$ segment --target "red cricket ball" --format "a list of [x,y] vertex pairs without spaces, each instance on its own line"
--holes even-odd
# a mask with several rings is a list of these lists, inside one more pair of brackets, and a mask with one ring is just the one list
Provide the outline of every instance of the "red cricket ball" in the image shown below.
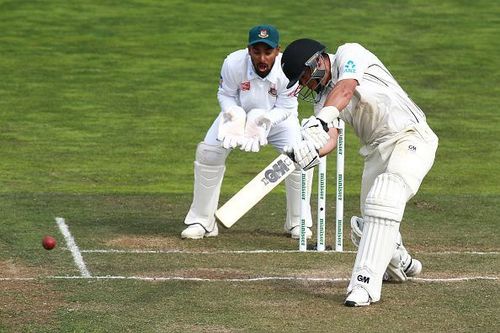
[[57,242],[56,242],[55,238],[52,237],[47,235],[43,237],[42,242],[43,247],[47,250],[51,250],[52,249],[56,246]]

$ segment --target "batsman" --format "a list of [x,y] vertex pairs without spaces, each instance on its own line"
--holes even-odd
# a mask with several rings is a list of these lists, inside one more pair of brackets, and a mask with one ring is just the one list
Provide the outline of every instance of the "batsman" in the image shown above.
[[362,143],[360,154],[365,158],[360,197],[361,218],[354,216],[351,220],[351,237],[358,250],[344,304],[348,306],[366,306],[381,299],[382,280],[403,281],[420,273],[422,269],[421,262],[411,257],[401,241],[400,226],[407,201],[415,195],[427,173],[433,165],[438,144],[438,139],[426,122],[426,116],[402,88],[381,61],[373,53],[357,43],[342,44],[334,54],[327,53],[324,45],[313,39],[297,39],[285,49],[282,59],[283,71],[290,81],[289,87],[299,82],[297,94],[303,99],[314,103],[314,116],[304,120],[302,126],[303,141],[288,149],[295,156],[295,160],[305,169],[319,163],[319,156],[335,149],[338,132],[335,127],[338,118],[350,125]]
[[[204,140],[198,144],[194,164],[194,187],[193,200],[184,222],[187,226],[181,233],[182,238],[195,239],[218,236],[218,228],[215,217],[222,182],[226,166],[226,158],[233,149],[238,148],[247,152],[258,152],[261,147],[269,143],[281,152],[286,145],[293,145],[301,141],[301,129],[298,119],[298,101],[294,94],[297,84],[290,84],[281,67],[281,58],[278,29],[270,25],[260,25],[250,28],[247,47],[229,54],[223,62],[217,96],[221,111],[206,134]],[[284,230],[294,238],[299,237],[301,187],[300,182],[300,169],[296,169],[285,179],[287,212]],[[310,227],[312,223],[309,207],[306,219],[308,237],[311,237]]]

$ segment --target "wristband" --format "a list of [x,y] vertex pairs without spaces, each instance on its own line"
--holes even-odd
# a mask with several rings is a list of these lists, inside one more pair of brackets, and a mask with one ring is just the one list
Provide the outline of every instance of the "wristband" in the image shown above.
[[319,112],[316,117],[327,124],[329,128],[333,127],[333,123],[339,116],[339,110],[334,106],[327,106],[322,108]]

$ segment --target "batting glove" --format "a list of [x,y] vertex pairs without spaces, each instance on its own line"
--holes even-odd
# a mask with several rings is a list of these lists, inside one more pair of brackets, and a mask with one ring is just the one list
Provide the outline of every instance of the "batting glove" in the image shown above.
[[303,139],[313,144],[315,149],[319,150],[329,141],[330,137],[328,133],[328,127],[326,123],[320,119],[313,116],[310,117],[302,120],[301,126],[302,124],[301,132]]

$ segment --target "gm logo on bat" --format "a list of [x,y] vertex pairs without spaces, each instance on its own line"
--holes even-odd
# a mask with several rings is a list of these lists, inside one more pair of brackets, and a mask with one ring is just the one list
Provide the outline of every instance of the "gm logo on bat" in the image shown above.
[[277,182],[284,175],[289,171],[289,167],[293,164],[292,160],[288,158],[277,161],[271,168],[265,170],[264,174],[264,178],[260,180],[266,185]]

